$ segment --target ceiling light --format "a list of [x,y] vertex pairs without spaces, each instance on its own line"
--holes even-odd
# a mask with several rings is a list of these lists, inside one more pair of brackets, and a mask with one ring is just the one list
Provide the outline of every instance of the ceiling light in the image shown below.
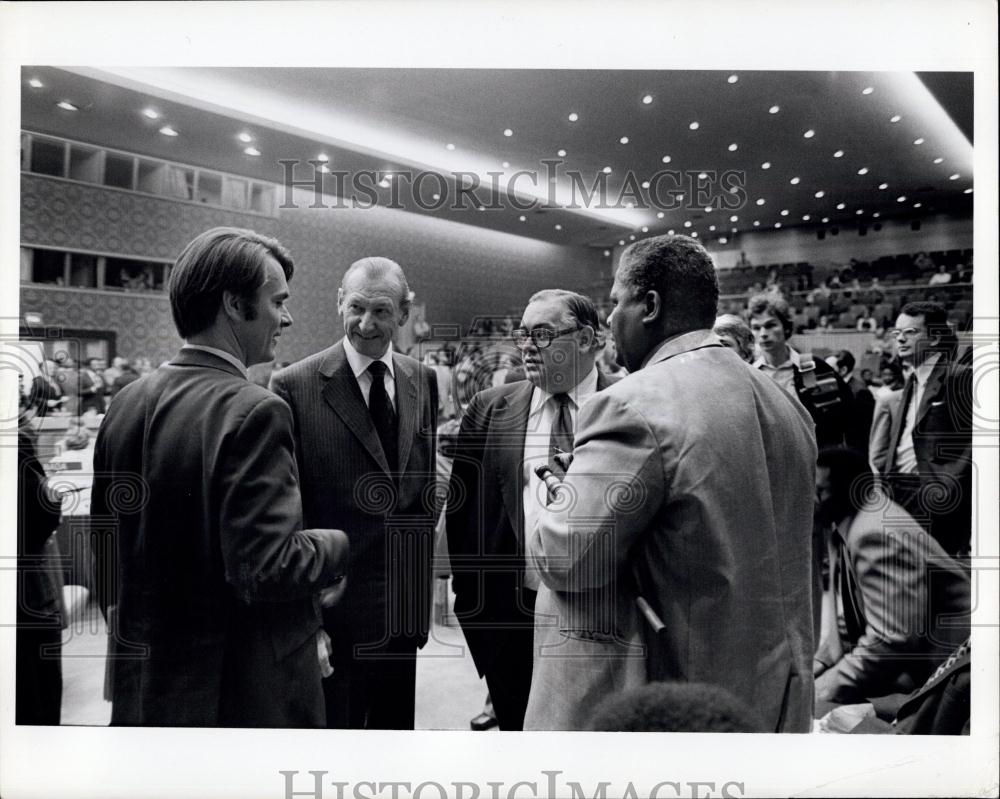
[[727,81],[731,84],[735,84],[739,79],[738,75],[734,74],[733,74],[728,77]]
[[519,215],[519,221],[521,222],[525,222],[527,218],[525,215],[521,215],[520,217]]
[[699,234],[695,231],[692,231],[691,236],[693,238],[697,238]]
[[839,210],[844,210],[846,207],[845,203],[842,202],[837,204],[836,208]]
[[326,174],[330,172],[329,167],[325,164],[321,164],[319,168],[319,171],[324,174]]
[[724,236],[720,236],[722,237],[719,237],[719,243],[722,244],[727,244],[728,242],[728,238]]
[[821,221],[825,224],[829,222],[829,217],[823,217]]
[[925,142],[924,138],[921,137],[916,139],[913,142],[914,145],[921,145]]
[[31,78],[29,81],[29,85],[33,88],[43,88],[44,86],[43,82],[37,78]]
[[942,157],[938,157],[933,160],[934,165],[935,164],[939,164],[943,163],[944,159]]
[[456,146],[452,143],[448,143],[445,145],[446,149],[450,151],[454,151]]
[[755,203],[759,206],[763,206],[765,203],[765,199],[763,198],[758,198]]
[[863,213],[864,213],[862,209],[858,209],[856,212],[856,215],[863,215]]
[[802,216],[802,220],[805,221],[810,221],[811,217],[809,214],[806,214]]
[[706,172],[700,172],[698,176],[699,181],[700,180],[704,180],[708,177]]
[[659,219],[663,219],[665,215],[664,212],[661,211],[657,213],[657,218]]
[[618,241],[620,247],[625,245],[625,241],[623,239]]
[[572,112],[568,115],[568,119],[570,122],[574,122],[578,121],[579,117],[577,113],[573,112]]
[[959,173],[955,173],[949,176],[949,180],[955,180],[959,179],[960,175]]
[[710,225],[709,227],[709,231],[712,232],[713,232],[716,230],[716,226],[714,225]]
[[239,134],[237,138],[244,143],[249,143],[253,141],[253,137],[247,132],[243,132]]
[[729,221],[733,222],[737,222],[738,220],[738,216],[736,215],[732,215]]
[[967,188],[966,188],[963,193],[966,194],[972,194],[973,192],[973,188],[971,187]]
[[325,163],[329,161],[329,157],[326,153],[322,153],[318,155],[316,160],[320,161]]
[[765,170],[769,169],[771,167],[771,163],[766,161],[761,164],[761,168]]
[[873,218],[879,218],[880,216],[880,212],[874,212],[872,215]]
[[256,157],[261,155],[261,151],[256,148],[251,146],[244,149],[244,153],[250,156]]
[[384,180],[389,181],[393,180],[394,174],[390,171],[388,171],[384,173]]
[[630,210],[634,208],[634,202],[630,201],[625,203],[625,208]]
[[149,119],[154,120],[159,119],[161,115],[158,111],[152,108],[147,108],[142,111],[143,116]]
[[605,166],[602,171],[605,174],[609,174],[612,172],[612,168],[609,166]]
[[787,216],[789,215],[789,211],[786,209],[784,209],[780,211],[780,215],[783,216]]
[[868,170],[869,171],[867,167],[863,167],[858,170],[857,174],[860,175],[864,175],[868,174]]
[[864,95],[868,95],[872,94],[874,90],[873,87],[867,87],[862,90],[862,94]]
[[383,188],[389,188],[390,184],[388,180],[384,179],[379,182],[379,186]]
[[69,111],[75,111],[79,110],[77,106],[69,102],[64,100],[57,103],[57,107]]
[[794,177],[790,179],[790,184],[793,185],[797,185],[801,182],[799,177]]
[[603,252],[603,256],[605,257],[609,257],[611,253],[610,250],[604,250]]
[[557,156],[560,157],[566,157],[567,153],[566,149],[561,149],[557,151]]
[[825,191],[819,190],[821,191],[817,191],[814,195],[817,199],[821,198],[825,195]]
[[624,145],[629,143],[629,141],[628,137],[624,136],[619,139],[620,144]]
[[509,128],[505,129],[504,128],[503,134],[505,137],[509,137],[513,136],[513,130]]
[[692,227],[692,223],[689,219],[683,223],[683,224],[685,228],[688,228]]
[[780,222],[775,222],[774,224],[774,228],[779,229],[782,227],[782,223]]
[[675,235],[675,231],[674,229],[670,229],[666,232],[668,232],[668,235]]
[[739,230],[735,227],[734,227],[731,229],[732,233],[737,233],[738,231]]
[[560,231],[562,230],[562,225],[560,224],[556,224],[554,227],[555,230]]
[[755,227],[759,227],[760,225],[760,221],[758,220],[754,220],[753,222],[753,226]]
[[713,206],[709,205],[704,208],[704,213],[709,213],[713,212],[714,208]]
[[735,143],[731,143],[728,147],[729,152],[734,152],[738,149],[738,145]]
[[510,167],[510,163],[507,161],[503,161],[502,164],[502,168],[506,169]]
[[884,182],[880,184],[879,184],[878,188],[881,190],[884,190],[888,188],[889,184]]
[[671,156],[667,155],[666,155],[662,157],[662,163],[670,163],[672,159],[671,160]]
[[170,126],[164,126],[159,129],[160,133],[167,136],[174,137],[179,136],[178,132]]
[[902,118],[900,115],[896,114],[891,117],[890,120],[891,123],[898,123]]
[[653,100],[653,99],[652,95],[651,95],[646,94],[642,99],[642,103],[646,105],[651,104]]
[[914,208],[919,208],[923,205],[919,202],[915,203],[913,205]]
[[435,201],[441,200],[440,199],[440,195],[439,193],[435,193],[432,195],[432,199]]
[[835,158],[839,158],[843,157],[844,153],[844,151],[842,150],[838,150],[833,153],[833,157]]
[[649,189],[650,185],[650,181],[644,181],[640,186],[644,189]]
[[774,105],[769,108],[769,113],[772,114],[776,114],[780,111],[780,107],[778,105]]
[[647,233],[649,230],[648,226],[644,226],[640,229],[643,233]]
[[697,130],[700,126],[698,122],[696,121],[692,121],[689,125],[689,129],[692,130]]
[[806,138],[811,138],[815,135],[815,131],[811,129],[806,130],[803,135]]
[[630,241],[635,241],[636,238],[635,235],[630,235],[629,238]]
[[481,205],[479,205],[477,210],[481,212],[484,211],[485,211],[485,206]]
[[907,199],[905,195],[902,195],[897,198],[897,202],[901,203],[906,201],[906,199]]

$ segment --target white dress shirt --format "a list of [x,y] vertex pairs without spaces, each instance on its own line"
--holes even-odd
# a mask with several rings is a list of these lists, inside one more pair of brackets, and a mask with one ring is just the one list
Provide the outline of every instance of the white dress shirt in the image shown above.
[[915,427],[917,414],[931,372],[941,356],[941,352],[933,352],[914,371],[915,385],[906,412],[905,423],[896,452],[895,467],[898,472],[905,473],[913,473],[917,471],[917,461],[913,443],[913,432]]
[[380,358],[376,359],[360,353],[354,348],[347,336],[343,340],[346,356],[349,364],[361,390],[366,406],[369,405],[369,400],[372,382],[372,376],[368,369],[375,360],[380,360],[388,367],[384,377],[384,383],[387,394],[394,409],[396,409],[395,394],[394,369],[391,345]]

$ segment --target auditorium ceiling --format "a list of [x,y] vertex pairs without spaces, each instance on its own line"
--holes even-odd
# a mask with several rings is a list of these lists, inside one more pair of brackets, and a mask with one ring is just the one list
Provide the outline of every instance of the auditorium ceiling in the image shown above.
[[325,192],[558,243],[610,248],[635,238],[673,230],[697,235],[709,243],[744,233],[799,227],[815,230],[877,225],[884,219],[917,219],[934,213],[971,214],[973,182],[973,87],[970,73],[734,71],[500,70],[271,68],[82,68],[27,67],[23,69],[22,128],[280,183],[296,161],[292,177],[304,185],[318,177]]

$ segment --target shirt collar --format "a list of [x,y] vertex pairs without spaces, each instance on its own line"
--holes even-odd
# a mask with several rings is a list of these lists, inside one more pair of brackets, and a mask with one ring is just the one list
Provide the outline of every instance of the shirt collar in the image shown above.
[[788,357],[783,363],[777,366],[771,366],[766,360],[763,355],[757,357],[752,365],[756,368],[763,368],[776,370],[792,368],[798,370],[801,362],[799,353],[788,345]]
[[[596,363],[589,373],[572,389],[568,393],[577,408],[597,391],[597,382],[598,376]],[[536,385],[534,388],[529,416],[534,416],[540,413],[545,404],[554,395]]]
[[389,374],[394,378],[394,368],[392,356],[392,348],[391,344],[380,358],[376,359],[358,352],[351,343],[349,337],[345,336],[343,340],[346,357],[356,379],[368,370],[369,366],[376,360],[382,361],[387,366]]
[[931,372],[941,357],[941,352],[931,352],[924,360],[914,371],[916,380],[922,387],[927,381]]
[[205,345],[186,343],[181,348],[188,350],[194,350],[206,352],[216,356],[226,361],[237,368],[244,377],[248,379],[248,369],[246,365],[233,354],[221,349]]

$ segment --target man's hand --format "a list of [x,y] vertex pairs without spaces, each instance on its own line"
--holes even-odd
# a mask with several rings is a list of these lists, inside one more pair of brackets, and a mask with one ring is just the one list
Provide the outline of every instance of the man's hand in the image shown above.
[[320,598],[321,605],[324,609],[333,607],[340,601],[346,590],[347,580],[346,576],[342,576],[332,585],[321,591]]

